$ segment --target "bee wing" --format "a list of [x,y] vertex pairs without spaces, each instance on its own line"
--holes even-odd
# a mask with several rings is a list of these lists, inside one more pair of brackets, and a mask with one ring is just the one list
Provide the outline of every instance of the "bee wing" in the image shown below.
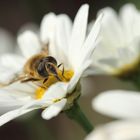
[[44,53],[47,57],[49,54],[49,43],[45,44],[47,45],[43,45],[42,49],[42,53]]

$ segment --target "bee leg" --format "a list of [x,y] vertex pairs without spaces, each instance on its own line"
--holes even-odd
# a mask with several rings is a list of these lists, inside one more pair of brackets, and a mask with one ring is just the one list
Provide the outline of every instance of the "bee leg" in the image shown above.
[[46,81],[48,80],[48,77],[44,79],[43,84],[47,82]]
[[58,81],[63,81],[57,76],[59,75],[54,75]]
[[63,64],[62,75],[63,77],[64,75],[64,66]]
[[56,67],[60,68],[58,67],[63,66],[62,71],[62,76],[64,76],[64,64],[62,63],[60,64]]
[[59,68],[62,64],[63,66],[63,63],[60,63],[57,67]]
[[41,79],[30,78],[26,79],[25,79],[21,81],[23,83],[33,81],[31,82],[38,81]]
[[26,76],[22,76],[16,75],[15,76],[13,79],[10,79],[12,80],[7,83],[0,83],[0,87],[4,87],[12,84],[18,81],[22,80],[26,78]]
[[25,78],[26,78],[26,74],[25,76],[21,75],[22,76],[18,75],[14,75],[16,76],[12,79],[10,80],[12,81],[8,81],[10,82],[5,85],[9,85],[21,80]]

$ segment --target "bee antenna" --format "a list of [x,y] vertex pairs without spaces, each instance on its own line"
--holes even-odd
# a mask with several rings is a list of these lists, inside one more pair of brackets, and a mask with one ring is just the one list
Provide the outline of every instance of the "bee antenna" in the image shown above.
[[61,63],[56,67],[60,68],[58,67],[63,66],[62,71],[62,75],[64,78],[64,65],[65,64]]
[[46,80],[43,81],[43,84],[46,83],[47,79],[48,81],[48,77],[44,79]]

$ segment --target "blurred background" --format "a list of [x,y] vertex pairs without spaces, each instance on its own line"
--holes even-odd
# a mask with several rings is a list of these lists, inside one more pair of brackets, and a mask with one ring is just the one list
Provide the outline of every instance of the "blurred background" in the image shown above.
[[[27,24],[34,23],[39,25],[43,16],[51,11],[57,14],[61,13],[65,13],[69,15],[73,19],[79,7],[84,3],[88,3],[90,6],[90,10],[89,21],[90,21],[96,18],[96,14],[98,10],[106,6],[110,6],[117,10],[124,4],[130,2],[135,4],[139,9],[140,5],[140,0],[115,0],[117,1],[111,0],[53,0],[0,0],[0,28],[3,28],[10,32],[12,36],[16,38],[17,34],[21,27]],[[10,122],[7,124],[0,128],[0,139],[3,140],[48,140],[82,140],[85,136],[85,132],[80,128],[78,124],[68,119],[65,114],[61,114],[55,118],[51,119],[50,121],[46,121],[42,119],[40,115],[40,111],[34,111],[34,112]],[[84,95],[80,99],[79,103],[80,103],[82,109],[92,122],[93,124],[97,125],[102,124],[113,119],[101,115],[93,111],[92,112],[91,103],[92,98],[101,92],[106,90],[113,89],[134,89],[133,85],[129,83],[124,83],[112,77],[104,76],[95,76],[93,77],[89,77],[82,80],[83,90]]]

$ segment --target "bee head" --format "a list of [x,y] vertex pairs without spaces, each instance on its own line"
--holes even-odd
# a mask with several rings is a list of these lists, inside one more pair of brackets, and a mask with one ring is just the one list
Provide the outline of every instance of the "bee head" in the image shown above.
[[58,75],[57,72],[57,62],[55,58],[51,56],[46,56],[48,57],[45,57],[41,59],[40,60],[37,67],[37,71],[39,75],[45,78],[49,77],[51,75],[55,76],[56,78],[60,80],[57,75]]

